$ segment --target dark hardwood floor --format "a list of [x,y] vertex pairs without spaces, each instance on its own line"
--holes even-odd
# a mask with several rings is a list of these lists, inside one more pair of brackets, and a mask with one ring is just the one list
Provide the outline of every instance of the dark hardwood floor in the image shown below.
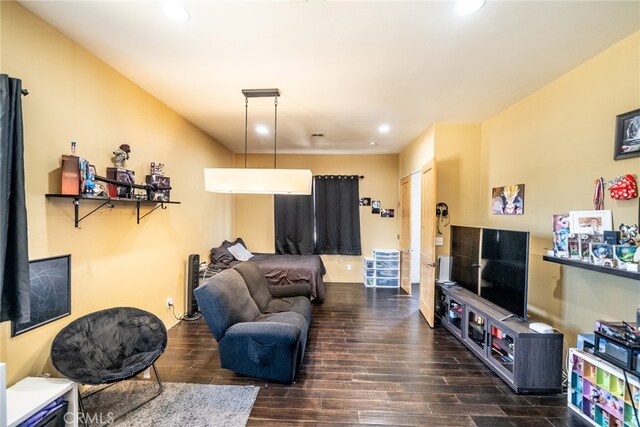
[[182,322],[170,330],[168,348],[157,364],[163,381],[243,385],[261,386],[248,426],[288,426],[344,424],[446,426],[588,426],[585,422],[566,407],[566,395],[537,396],[517,395],[469,351],[440,325],[431,330],[418,312],[417,291],[410,297],[400,290],[382,289],[367,289],[361,284],[329,284],[325,303],[313,306],[313,316],[304,363],[294,384],[287,385],[241,376],[220,368],[216,343],[203,320],[192,322]]

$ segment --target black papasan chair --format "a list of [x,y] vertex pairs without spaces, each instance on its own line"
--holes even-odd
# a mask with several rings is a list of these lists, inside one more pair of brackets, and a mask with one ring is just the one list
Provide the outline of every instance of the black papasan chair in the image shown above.
[[[64,376],[78,383],[88,385],[98,385],[111,384],[131,378],[152,367],[159,387],[158,392],[150,398],[121,414],[119,418],[138,408],[161,394],[164,389],[154,363],[163,353],[167,344],[167,331],[162,321],[151,313],[134,307],[117,307],[94,312],[74,320],[56,335],[51,348],[51,357],[54,367]],[[80,410],[84,413],[81,396],[78,392]]]

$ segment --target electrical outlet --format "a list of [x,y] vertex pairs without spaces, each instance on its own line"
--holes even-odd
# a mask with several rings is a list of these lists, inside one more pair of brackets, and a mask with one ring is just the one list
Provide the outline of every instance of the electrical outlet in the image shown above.
[[351,271],[352,270],[352,266],[351,264],[347,264],[347,271]]
[[167,308],[169,308],[173,307],[173,299],[172,297],[168,297],[166,301],[167,305]]
[[435,245],[438,246],[443,246],[444,242],[444,238],[442,237],[436,237],[435,240]]

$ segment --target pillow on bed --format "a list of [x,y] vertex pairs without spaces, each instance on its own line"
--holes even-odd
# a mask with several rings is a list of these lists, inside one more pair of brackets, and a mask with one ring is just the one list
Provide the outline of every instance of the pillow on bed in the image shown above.
[[236,259],[239,261],[248,261],[253,255],[240,243],[238,243],[234,245],[229,247],[228,250],[234,257]]
[[210,254],[210,260],[212,264],[217,268],[229,268],[235,260],[234,256],[229,252],[228,248],[236,244],[240,244],[246,248],[246,246],[241,238],[237,238],[234,242],[230,242],[226,240],[219,247],[215,247],[211,249]]

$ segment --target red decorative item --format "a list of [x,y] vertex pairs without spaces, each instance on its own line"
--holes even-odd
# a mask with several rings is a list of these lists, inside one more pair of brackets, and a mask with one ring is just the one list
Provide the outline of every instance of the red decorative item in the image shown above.
[[610,194],[612,199],[621,200],[630,200],[638,196],[637,187],[634,176],[632,174],[628,174],[623,177],[621,181],[615,184],[610,187]]

